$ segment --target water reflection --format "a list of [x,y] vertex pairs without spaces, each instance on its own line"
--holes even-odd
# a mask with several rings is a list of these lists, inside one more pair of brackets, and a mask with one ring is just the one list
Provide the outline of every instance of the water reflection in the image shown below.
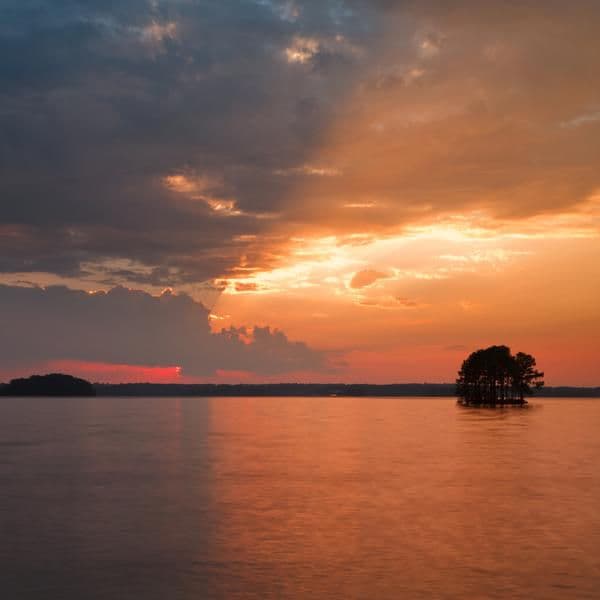
[[[598,581],[597,563],[598,523],[590,512],[582,518],[579,503],[589,493],[573,475],[583,457],[579,443],[562,449],[565,432],[579,427],[572,421],[563,432],[561,411],[550,411],[551,420],[537,410],[473,411],[458,409],[446,400],[406,401],[344,399],[326,400],[248,400],[239,401],[237,413],[227,404],[215,402],[211,417],[221,436],[214,448],[216,463],[215,493],[221,499],[218,551],[222,561],[232,565],[232,590],[255,589],[258,596],[271,592],[288,598],[303,589],[347,597],[447,596],[458,597],[463,595],[551,597],[553,591],[576,583],[576,572],[587,571],[595,580],[577,583],[580,594],[592,593]],[[586,506],[593,513],[600,493],[597,476]],[[596,435],[588,428],[588,440]],[[597,442],[592,452],[599,457]]]
[[585,400],[543,401],[530,410],[473,410],[460,408],[448,399],[221,399],[151,399],[21,400],[0,404],[1,563],[3,597],[26,598],[321,598],[596,597],[600,584],[600,438],[600,403]]

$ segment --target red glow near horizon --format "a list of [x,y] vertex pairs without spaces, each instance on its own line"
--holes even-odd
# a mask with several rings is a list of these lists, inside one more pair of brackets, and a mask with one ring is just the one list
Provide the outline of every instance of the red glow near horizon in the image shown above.
[[51,361],[22,368],[17,373],[12,369],[7,377],[5,373],[0,373],[3,379],[28,376],[34,373],[42,373],[62,372],[94,382],[103,383],[134,383],[138,382],[157,383],[182,383],[180,367],[174,366],[145,366],[116,364],[70,360],[59,360]]
[[[0,370],[0,381],[7,381],[13,378],[57,372],[67,373],[95,383],[149,383],[166,384],[170,383],[189,384],[217,383],[222,384],[256,384],[289,382],[306,383],[370,383],[375,384],[398,383],[452,383],[461,362],[470,353],[470,349],[437,350],[430,348],[426,350],[427,360],[422,356],[424,351],[411,354],[407,352],[391,352],[383,356],[379,352],[355,351],[345,354],[342,362],[332,369],[324,372],[312,371],[301,371],[269,375],[237,370],[217,370],[214,374],[205,376],[186,376],[179,366],[143,366],[69,360],[60,360],[34,364],[14,370]],[[558,352],[554,349],[533,348],[539,366],[546,374],[546,385],[555,386],[568,385],[594,386],[598,383],[592,354],[591,360],[584,348],[581,352]],[[436,365],[441,376],[435,377],[431,376],[431,363]],[[573,384],[573,372],[578,376]]]

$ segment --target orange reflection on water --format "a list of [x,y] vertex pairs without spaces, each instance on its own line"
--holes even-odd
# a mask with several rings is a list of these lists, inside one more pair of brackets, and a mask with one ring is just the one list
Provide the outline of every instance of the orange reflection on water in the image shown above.
[[[600,481],[585,469],[586,487],[569,466],[580,462],[583,448],[557,452],[553,440],[563,432],[564,420],[550,408],[526,411],[474,413],[457,408],[451,400],[245,398],[212,400],[210,409],[211,457],[213,462],[212,503],[217,517],[213,547],[215,564],[226,565],[229,591],[252,590],[253,596],[366,598],[486,596],[501,588],[506,595],[545,589],[552,598],[551,582],[569,585],[569,569],[588,574],[593,570],[593,546],[599,538],[598,528],[586,534],[595,504],[580,508],[572,493],[600,493]],[[583,439],[592,440],[592,431],[580,414],[571,419],[569,427],[582,429]]]

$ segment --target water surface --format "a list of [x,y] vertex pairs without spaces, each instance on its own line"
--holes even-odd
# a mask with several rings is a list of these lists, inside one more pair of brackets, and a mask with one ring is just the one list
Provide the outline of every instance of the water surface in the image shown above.
[[452,399],[316,398],[96,398],[92,399],[3,399],[0,403],[0,592],[2,598],[86,599],[323,598],[597,598],[600,593],[600,400],[536,399],[531,409],[483,410],[458,408]]

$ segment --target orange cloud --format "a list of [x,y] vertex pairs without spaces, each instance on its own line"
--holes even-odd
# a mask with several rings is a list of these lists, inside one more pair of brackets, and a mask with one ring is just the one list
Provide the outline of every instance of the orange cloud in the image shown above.
[[390,276],[384,272],[371,269],[366,269],[355,273],[350,282],[350,287],[354,289],[359,289],[370,286],[380,279],[383,279]]
[[250,283],[239,282],[235,282],[235,290],[238,292],[250,292],[257,291],[258,289],[258,284],[249,282]]

